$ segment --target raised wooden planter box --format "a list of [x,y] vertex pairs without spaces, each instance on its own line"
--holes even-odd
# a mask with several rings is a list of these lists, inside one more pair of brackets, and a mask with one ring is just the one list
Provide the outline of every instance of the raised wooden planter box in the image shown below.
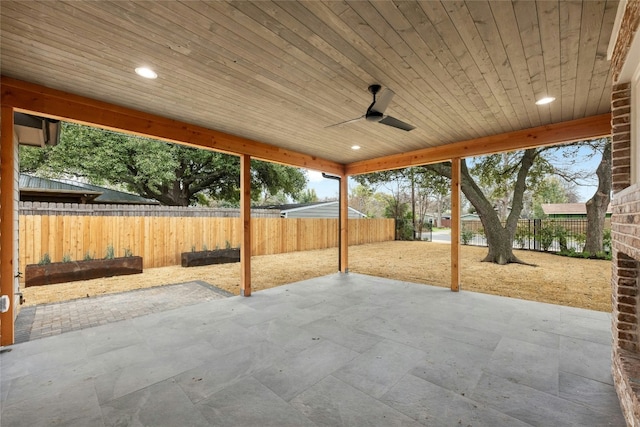
[[36,264],[27,265],[25,273],[25,287],[34,286],[38,286],[99,278],[143,273],[143,262],[142,257],[136,256],[128,257],[108,259],[65,262],[60,262],[42,265]]
[[209,251],[187,252],[183,252],[181,255],[181,263],[182,267],[190,267],[217,264],[240,262],[240,248],[232,248],[230,249],[222,249]]

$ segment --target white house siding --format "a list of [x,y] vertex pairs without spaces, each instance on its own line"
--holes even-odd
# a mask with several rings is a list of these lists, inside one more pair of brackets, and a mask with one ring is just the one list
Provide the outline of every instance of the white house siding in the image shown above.
[[[309,206],[280,211],[282,215],[288,218],[338,218],[339,210],[339,206],[338,202],[331,202],[331,203]],[[363,215],[354,209],[349,208],[349,219],[358,219],[363,217]]]

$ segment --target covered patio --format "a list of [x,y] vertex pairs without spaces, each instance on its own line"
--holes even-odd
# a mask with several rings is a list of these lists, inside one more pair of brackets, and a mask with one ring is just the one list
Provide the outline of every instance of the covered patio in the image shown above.
[[543,425],[620,426],[624,424],[610,372],[610,316],[605,313],[467,292],[455,294],[445,289],[349,273],[331,275],[255,293],[251,298],[230,297],[23,343],[2,354],[2,426],[76,425],[81,426],[143,425],[190,426],[418,425],[511,426]]
[[[269,2],[3,1],[0,7],[2,23],[0,193],[0,294],[12,303],[0,316],[2,425],[416,425],[624,425],[612,383],[616,386],[628,425],[640,425],[637,372],[640,344],[638,314],[640,162],[636,131],[640,81],[639,1],[513,2]],[[240,156],[241,286],[243,296],[205,303],[12,346],[20,294],[17,256],[18,144],[14,124],[15,112],[74,122]],[[613,315],[457,291],[461,290],[459,244],[462,158],[607,136],[613,136]],[[347,204],[349,175],[450,161],[452,205],[451,290],[349,274]],[[251,162],[252,158],[316,170],[340,179],[340,249],[338,274],[251,294]],[[366,90],[382,86],[380,105]],[[143,66],[153,78],[147,81],[133,72]]]

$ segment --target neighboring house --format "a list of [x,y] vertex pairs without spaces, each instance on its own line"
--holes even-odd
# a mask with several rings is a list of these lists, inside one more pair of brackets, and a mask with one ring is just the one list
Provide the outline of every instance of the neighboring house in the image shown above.
[[[329,202],[319,202],[296,204],[270,205],[253,207],[256,209],[272,209],[280,211],[280,217],[285,218],[338,218],[339,208],[339,201],[331,201]],[[365,214],[350,207],[349,208],[349,218],[355,219],[366,218]]]
[[440,217],[440,224],[438,224],[438,217],[436,213],[426,214],[424,217],[425,224],[430,222],[436,227],[451,228],[451,217],[450,213],[443,213]]
[[[553,219],[587,219],[586,207],[586,203],[557,203],[555,204],[541,204],[544,214]],[[607,208],[606,218],[610,218],[612,212],[610,204]]]
[[461,215],[461,221],[480,221],[480,216],[477,214],[467,213],[469,214],[465,214]]
[[60,122],[57,120],[16,112],[14,114],[14,130],[17,141],[20,145],[27,145],[44,147],[45,145],[54,146],[58,143],[60,136],[61,129]]
[[159,205],[158,201],[132,194],[84,183],[71,180],[56,180],[37,177],[25,174],[20,174],[19,183],[20,201],[41,202],[71,203],[86,204],[126,204]]

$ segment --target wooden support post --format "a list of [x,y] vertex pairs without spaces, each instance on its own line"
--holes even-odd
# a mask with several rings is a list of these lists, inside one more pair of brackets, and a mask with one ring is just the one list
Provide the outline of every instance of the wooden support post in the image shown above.
[[251,157],[248,155],[242,155],[240,158],[241,165],[240,172],[241,177],[240,194],[240,220],[242,224],[242,240],[240,253],[241,267],[241,295],[247,297],[251,296],[251,254],[252,250],[251,227],[251,176],[250,172],[251,162]]
[[14,260],[15,242],[14,230],[15,167],[13,107],[2,106],[1,110],[0,139],[0,295],[7,295],[10,300],[10,308],[7,312],[0,314],[0,345],[4,346],[14,344],[14,315],[15,309],[14,268],[18,260]]
[[452,165],[451,174],[451,291],[458,292],[460,284],[460,237],[461,229],[460,206],[461,175],[460,172],[460,158],[455,158],[451,160]]
[[339,205],[340,213],[340,273],[348,273],[348,245],[349,241],[348,226],[349,217],[348,204],[348,176],[345,175],[341,177],[340,184],[340,207]]

